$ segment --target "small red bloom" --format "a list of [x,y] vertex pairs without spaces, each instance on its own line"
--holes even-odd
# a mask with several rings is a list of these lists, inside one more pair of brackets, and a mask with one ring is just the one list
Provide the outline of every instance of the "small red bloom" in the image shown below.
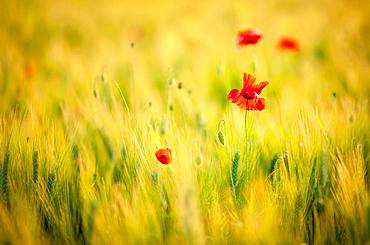
[[265,99],[260,97],[259,96],[264,87],[268,86],[268,82],[266,81],[256,84],[255,83],[256,78],[249,74],[244,73],[243,80],[243,87],[240,92],[238,89],[232,89],[229,93],[227,97],[232,103],[236,103],[241,109],[246,110],[255,110],[262,111],[265,107]]
[[287,50],[296,51],[296,52],[300,50],[299,44],[298,43],[295,39],[287,37],[285,37],[281,39],[278,45],[278,47],[282,50]]
[[168,148],[164,149],[160,149],[157,151],[156,151],[155,155],[158,161],[162,163],[163,164],[167,165],[167,164],[171,163],[172,159],[171,152],[172,151]]
[[29,62],[25,64],[23,68],[23,72],[25,79],[29,80],[30,79],[32,78],[35,72],[35,68],[33,62]]
[[251,29],[248,30],[242,31],[241,30],[238,34],[237,39],[237,43],[239,47],[240,47],[252,44],[256,44],[262,37],[262,33],[259,32]]

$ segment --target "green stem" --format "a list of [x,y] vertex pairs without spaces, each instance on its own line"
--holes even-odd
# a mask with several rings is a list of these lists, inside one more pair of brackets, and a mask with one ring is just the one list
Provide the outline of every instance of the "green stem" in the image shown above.
[[245,118],[244,122],[245,130],[245,151],[247,157],[248,142],[248,131],[247,118],[248,112],[246,109],[245,114]]

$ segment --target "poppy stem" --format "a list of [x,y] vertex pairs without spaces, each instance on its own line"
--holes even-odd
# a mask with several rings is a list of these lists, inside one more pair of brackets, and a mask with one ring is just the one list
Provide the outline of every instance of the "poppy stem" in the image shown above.
[[248,145],[248,127],[247,123],[248,117],[248,110],[246,110],[245,113],[245,118],[244,122],[245,126],[244,124],[245,128],[245,151],[247,157],[248,153],[247,155]]

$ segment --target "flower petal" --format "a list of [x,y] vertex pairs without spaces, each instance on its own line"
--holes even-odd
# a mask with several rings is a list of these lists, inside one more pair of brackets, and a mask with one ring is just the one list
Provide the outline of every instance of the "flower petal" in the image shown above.
[[238,101],[237,99],[236,103],[240,108],[244,110],[249,110],[247,109],[248,101],[250,100],[248,100],[242,96],[239,96]]
[[255,110],[262,111],[265,107],[265,99],[263,98],[256,97],[258,98],[256,98],[255,107],[254,106]]
[[256,79],[255,77],[250,74],[244,73],[243,76],[243,88],[246,88],[244,89],[251,87],[254,83]]
[[262,82],[257,85],[253,87],[253,91],[258,94],[260,94],[264,87],[266,87],[269,83],[267,81],[263,81],[265,82]]
[[229,93],[227,97],[232,103],[235,103],[238,99],[240,95],[239,91],[237,90],[239,89],[232,89]]
[[265,100],[263,98],[257,97],[255,99],[249,100],[246,101],[245,109],[255,111],[255,110],[262,111],[265,107]]
[[244,110],[255,110],[262,111],[265,107],[265,99],[260,97],[256,97],[253,99],[246,99],[246,98],[242,96],[238,96],[237,98],[232,101],[232,103],[234,103]]

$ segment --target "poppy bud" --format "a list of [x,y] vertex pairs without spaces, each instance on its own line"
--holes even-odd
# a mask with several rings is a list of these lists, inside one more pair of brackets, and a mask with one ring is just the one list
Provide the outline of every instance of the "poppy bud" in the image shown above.
[[220,120],[218,124],[218,128],[217,137],[220,143],[224,146],[225,146],[225,138],[224,134],[221,129],[222,124],[224,124],[225,127],[225,122],[224,120]]
[[225,142],[224,133],[223,135],[222,131],[218,131],[217,136],[220,143],[224,146],[225,146]]
[[167,165],[167,164],[171,163],[172,159],[171,152],[172,151],[168,148],[164,149],[160,149],[157,151],[156,151],[155,155],[158,161],[162,163],[163,164]]

